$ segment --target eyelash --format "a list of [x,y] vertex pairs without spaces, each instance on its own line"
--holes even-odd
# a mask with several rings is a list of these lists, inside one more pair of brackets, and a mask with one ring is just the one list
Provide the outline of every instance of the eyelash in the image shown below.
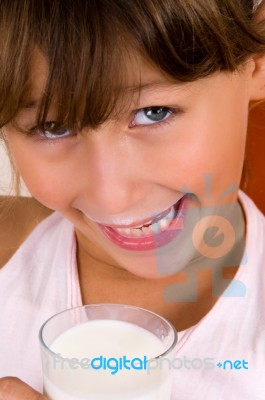
[[[130,122],[129,127],[131,129],[135,129],[139,128],[144,129],[154,129],[159,128],[163,125],[167,125],[171,123],[177,115],[184,113],[184,111],[178,108],[167,107],[163,106],[152,106],[150,107],[146,107],[139,109],[135,110],[133,114],[133,120]],[[74,131],[69,130],[69,135],[50,138],[46,137],[44,131],[48,132],[52,134],[47,128],[35,126],[31,128],[27,134],[27,136],[34,137],[39,141],[45,141],[51,143],[55,143],[67,139],[76,137],[79,133]],[[155,121],[149,124],[148,123],[144,124],[134,124],[133,122],[138,114],[142,112],[146,112],[149,110],[157,110],[160,109],[167,110],[168,116],[160,121]],[[47,121],[47,125],[50,124],[56,124],[56,121]],[[67,130],[65,128],[65,133]]]

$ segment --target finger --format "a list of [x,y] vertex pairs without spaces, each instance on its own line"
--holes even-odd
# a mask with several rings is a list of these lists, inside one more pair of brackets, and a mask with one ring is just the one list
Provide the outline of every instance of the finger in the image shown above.
[[49,400],[44,396],[36,391],[26,384],[19,379],[14,377],[5,377],[0,379],[0,400]]

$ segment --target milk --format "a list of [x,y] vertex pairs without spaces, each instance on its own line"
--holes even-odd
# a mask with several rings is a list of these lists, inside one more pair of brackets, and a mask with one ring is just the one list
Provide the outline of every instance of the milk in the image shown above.
[[[153,334],[146,330],[131,323],[113,320],[95,320],[77,325],[63,333],[50,345],[50,349],[61,357],[54,356],[52,360],[48,360],[48,368],[44,366],[44,392],[49,399],[54,400],[148,400],[169,400],[171,396],[171,372],[167,363],[159,366],[157,359],[150,368],[149,360],[163,353],[165,349],[162,342]],[[97,369],[92,368],[92,363]]]

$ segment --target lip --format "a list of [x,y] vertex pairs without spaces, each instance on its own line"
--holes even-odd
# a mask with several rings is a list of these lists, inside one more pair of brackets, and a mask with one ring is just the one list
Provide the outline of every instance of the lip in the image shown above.
[[[97,224],[100,228],[103,233],[111,242],[120,247],[127,250],[136,251],[141,251],[154,250],[166,245],[172,241],[180,232],[184,226],[185,210],[186,208],[187,196],[183,196],[174,206],[176,212],[175,216],[171,221],[169,225],[166,230],[156,233],[152,232],[152,234],[148,236],[142,237],[126,237],[120,234],[115,228],[124,228],[135,227],[139,225],[144,224],[150,221],[150,220],[141,221],[138,225],[138,222],[130,225],[122,226],[114,225],[116,226]],[[152,221],[152,223],[161,219],[169,213],[170,208],[164,211],[155,217]]]

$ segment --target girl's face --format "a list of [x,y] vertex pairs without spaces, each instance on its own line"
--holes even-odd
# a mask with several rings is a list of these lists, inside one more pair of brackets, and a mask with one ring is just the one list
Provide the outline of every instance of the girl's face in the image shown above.
[[[139,87],[139,79],[132,74],[128,87],[132,100],[130,109],[123,112],[114,120],[108,121],[94,131],[85,128],[82,132],[62,131],[57,133],[57,138],[49,129],[53,126],[54,114],[50,109],[45,133],[34,129],[37,106],[46,78],[46,65],[37,58],[33,67],[33,89],[27,105],[18,112],[16,122],[22,127],[35,133],[27,136],[19,132],[10,123],[6,128],[7,138],[14,162],[32,195],[44,205],[59,212],[74,224],[79,245],[102,260],[141,277],[156,278],[180,271],[198,258],[198,244],[202,238],[198,230],[199,222],[203,220],[203,234],[213,221],[213,214],[229,215],[220,208],[237,203],[237,191],[240,181],[243,164],[253,67],[251,60],[241,73],[219,73],[193,83],[178,84],[171,81],[144,61],[138,67],[141,77],[141,92],[132,89]],[[219,217],[219,229],[224,228]]]

